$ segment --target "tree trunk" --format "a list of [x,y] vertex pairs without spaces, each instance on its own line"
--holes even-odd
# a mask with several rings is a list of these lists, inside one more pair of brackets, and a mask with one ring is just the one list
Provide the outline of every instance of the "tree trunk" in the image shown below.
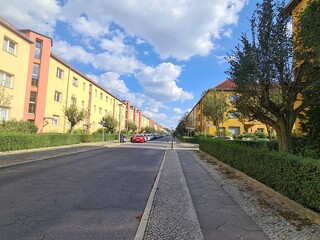
[[71,125],[70,134],[73,134],[75,127],[75,125]]
[[216,124],[215,126],[216,128],[218,138],[219,136],[220,138],[220,129],[219,124]]
[[278,122],[278,127],[275,129],[277,133],[278,145],[280,153],[281,152],[292,153],[292,138],[291,140],[292,132],[292,126],[293,126],[290,122],[290,120],[280,119]]

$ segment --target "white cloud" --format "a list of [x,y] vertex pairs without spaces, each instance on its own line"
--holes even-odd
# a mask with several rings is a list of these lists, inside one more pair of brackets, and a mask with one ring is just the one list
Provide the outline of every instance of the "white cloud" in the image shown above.
[[225,59],[229,56],[225,55],[220,55],[222,56],[216,56],[217,61],[219,65],[221,65],[225,63],[227,63],[227,59]]
[[71,25],[74,31],[88,37],[97,38],[108,33],[108,26],[107,23],[105,28],[103,25],[101,25],[95,21],[91,21],[86,18],[87,17],[81,16],[72,20]]
[[26,1],[24,0],[11,0],[9,1],[1,1],[0,16],[2,17],[20,29],[22,28],[31,29],[34,31],[44,34],[47,34],[51,36],[54,30],[58,16],[59,16],[60,8],[56,0],[45,0],[47,1],[31,0]]
[[157,113],[149,111],[143,111],[143,115],[144,115],[149,118],[156,120],[165,119],[167,118],[167,115],[163,113]]
[[[238,14],[248,0],[202,0],[200,5],[198,1],[188,0],[179,1],[163,0],[155,0],[150,3],[150,0],[132,1],[123,0],[111,1],[97,0],[88,4],[86,0],[69,0],[63,8],[62,14],[67,21],[72,22],[80,17],[84,15],[95,25],[97,29],[104,29],[107,21],[115,23],[124,28],[127,33],[138,38],[137,42],[141,42],[141,38],[153,46],[156,52],[163,58],[173,57],[182,60],[186,60],[195,55],[206,55],[213,49],[214,45],[212,41],[213,38],[220,38],[220,35],[224,33],[228,35],[230,32],[224,32],[224,28],[237,24],[238,18]],[[81,22],[86,27],[88,22]],[[83,29],[74,28],[80,31]]]
[[181,72],[181,67],[170,63],[163,63],[154,68],[148,66],[138,73],[136,76],[140,84],[143,89],[144,94],[160,102],[167,102],[180,100],[181,101],[189,100],[193,99],[193,95],[190,93],[185,91],[181,88],[178,87],[176,83],[179,76]]
[[67,61],[69,61],[76,60],[85,64],[91,63],[93,62],[95,58],[93,54],[88,53],[82,46],[78,45],[74,46],[65,41],[61,41],[57,40],[58,41],[54,41],[53,50],[54,53],[58,56]]
[[174,112],[178,114],[182,114],[183,112],[180,108],[174,107],[173,109],[173,113]]

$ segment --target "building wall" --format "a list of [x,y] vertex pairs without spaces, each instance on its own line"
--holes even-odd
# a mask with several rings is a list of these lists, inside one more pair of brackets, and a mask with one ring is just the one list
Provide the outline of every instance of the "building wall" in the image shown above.
[[[24,108],[24,115],[23,120],[34,121],[38,128],[38,132],[43,132],[43,123],[45,114],[48,76],[50,59],[51,47],[52,43],[51,39],[45,36],[36,33],[29,30],[23,30],[22,32],[30,39],[34,42],[31,45],[29,61],[28,78],[26,88],[26,92]],[[36,94],[36,99],[35,108],[33,112],[30,105],[34,105],[30,101],[30,96],[32,92]],[[33,68],[35,64],[39,66],[38,79],[33,81]],[[39,53],[39,57],[36,57],[35,54],[36,42],[41,42],[41,49]]]
[[[10,106],[0,106],[1,113],[8,113],[5,120],[13,119],[34,121],[38,127],[39,133],[46,132],[54,132],[65,133],[70,130],[70,124],[64,115],[63,109],[75,103],[78,108],[85,109],[88,113],[87,118],[76,125],[76,129],[85,129],[91,133],[97,131],[101,126],[100,122],[103,116],[110,115],[118,121],[120,130],[126,129],[126,123],[128,120],[134,122],[139,128],[149,126],[149,120],[143,116],[141,111],[134,107],[126,107],[126,103],[111,94],[101,86],[93,81],[51,52],[52,43],[52,39],[32,31],[33,30],[19,30],[9,23],[0,17],[0,40],[2,48],[0,51],[0,71],[6,74],[12,75],[12,84],[4,89],[7,93],[13,96]],[[4,40],[5,38],[10,40],[16,46],[15,51],[11,51],[12,47],[4,50]],[[42,41],[41,55],[35,56],[36,51],[39,41]],[[40,67],[36,85],[34,70],[35,65]],[[34,106],[32,112],[30,112],[30,106]],[[14,53],[8,53],[9,50]]]
[[[5,93],[11,95],[13,97],[9,106],[0,106],[1,107],[8,109],[7,120],[14,119],[19,120],[23,120],[24,107],[24,103],[26,95],[26,88],[28,80],[29,62],[30,51],[31,47],[32,41],[27,39],[22,36],[18,35],[13,29],[9,29],[4,21],[0,17],[0,44],[1,48],[0,53],[0,71],[6,74],[12,75],[12,82],[11,86],[5,88]],[[5,37],[16,44],[16,51],[12,54],[3,49]]]

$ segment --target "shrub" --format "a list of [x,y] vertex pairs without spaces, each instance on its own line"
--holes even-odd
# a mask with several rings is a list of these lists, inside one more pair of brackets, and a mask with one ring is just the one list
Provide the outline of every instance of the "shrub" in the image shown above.
[[0,137],[0,151],[4,152],[9,151],[35,148],[55,146],[64,145],[75,144],[80,143],[80,135],[58,134],[23,134],[18,133],[14,134],[2,134]]
[[14,119],[13,120],[3,121],[0,122],[0,132],[3,133],[37,133],[38,129],[38,127],[33,123],[35,122],[27,121],[18,121]]
[[229,141],[229,142],[212,139],[206,139],[200,138],[200,149],[204,151],[225,163],[245,173],[246,174],[305,206],[310,208],[320,213],[320,162],[314,159],[310,159],[292,155],[285,154],[269,150],[267,147],[263,148],[252,148],[236,142]]

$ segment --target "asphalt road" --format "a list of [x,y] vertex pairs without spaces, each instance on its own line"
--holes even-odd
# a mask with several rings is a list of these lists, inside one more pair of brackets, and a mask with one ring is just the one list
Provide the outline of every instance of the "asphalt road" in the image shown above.
[[[158,148],[148,148],[148,142],[139,146],[132,143],[133,148],[103,148],[87,152],[49,159],[0,169],[0,239],[6,240],[17,239],[66,239],[70,240],[93,239],[133,239],[139,224],[136,218],[142,214],[152,186],[165,151],[160,142]],[[150,141],[150,145],[155,144]]]

